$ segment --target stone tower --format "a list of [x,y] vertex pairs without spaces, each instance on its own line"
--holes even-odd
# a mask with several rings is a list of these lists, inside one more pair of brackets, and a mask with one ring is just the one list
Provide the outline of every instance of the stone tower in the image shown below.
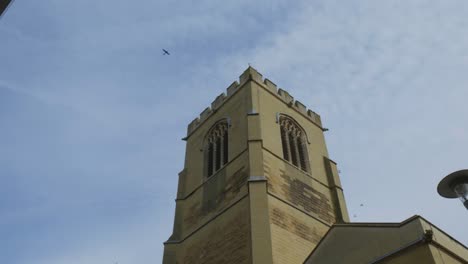
[[240,77],[239,82],[234,82],[220,95],[188,126],[185,165],[179,177],[173,233],[165,243],[163,264],[186,263],[253,263],[257,264],[276,263],[294,264],[303,262],[332,225],[349,221],[343,193],[336,165],[328,156],[320,116],[306,107],[268,79],[263,79],[261,74],[250,66]]

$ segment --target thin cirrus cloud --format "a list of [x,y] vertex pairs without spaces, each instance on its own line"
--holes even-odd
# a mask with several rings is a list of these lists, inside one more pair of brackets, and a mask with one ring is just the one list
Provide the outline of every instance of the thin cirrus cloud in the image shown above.
[[[422,215],[464,243],[468,235],[458,219],[465,217],[462,205],[438,197],[435,187],[444,174],[464,167],[468,114],[463,100],[468,96],[466,72],[468,65],[467,3],[455,0],[442,2],[412,1],[304,1],[293,5],[286,1],[262,2],[241,1],[224,3],[209,1],[194,2],[142,1],[137,5],[122,1],[40,2],[16,1],[0,21],[0,119],[2,126],[0,133],[0,176],[3,183],[0,187],[0,233],[6,238],[0,242],[0,261],[7,263],[138,263],[162,260],[162,244],[171,233],[178,172],[183,168],[184,150],[183,138],[188,123],[234,80],[250,63],[266,76],[321,115],[326,126],[331,129],[326,133],[330,155],[339,165],[352,221],[400,221],[414,214]],[[161,56],[161,48],[170,49],[171,56]]]
[[[328,1],[319,6],[311,6],[290,25],[290,31],[275,35],[251,51],[248,58],[275,81],[291,91],[299,100],[311,103],[310,107],[322,114],[325,124],[332,129],[328,134],[328,141],[331,154],[339,163],[351,213],[356,210],[360,220],[385,221],[399,221],[413,214],[421,214],[466,244],[466,233],[458,220],[464,212],[459,204],[441,199],[434,190],[438,181],[448,173],[466,166],[463,156],[466,140],[468,110],[463,106],[468,94],[467,84],[468,54],[465,48],[468,44],[467,25],[468,21],[463,15],[468,9],[467,3],[456,1],[428,4],[424,1],[394,2],[388,4],[377,2],[344,3],[335,1]],[[369,201],[364,208],[359,208],[360,201]],[[236,61],[243,62],[247,57],[238,56]]]

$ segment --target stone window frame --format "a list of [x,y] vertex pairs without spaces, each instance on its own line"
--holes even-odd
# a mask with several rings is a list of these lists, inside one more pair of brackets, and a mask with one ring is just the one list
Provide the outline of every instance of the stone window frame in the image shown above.
[[204,174],[208,179],[224,167],[229,161],[229,136],[230,118],[224,118],[215,122],[206,134],[203,145],[204,159]]
[[308,151],[308,146],[310,143],[307,134],[301,125],[293,118],[287,115],[278,113],[277,116],[277,124],[278,122],[280,131],[281,143],[283,155],[283,159],[287,161],[291,164],[305,172],[310,174],[310,161]]

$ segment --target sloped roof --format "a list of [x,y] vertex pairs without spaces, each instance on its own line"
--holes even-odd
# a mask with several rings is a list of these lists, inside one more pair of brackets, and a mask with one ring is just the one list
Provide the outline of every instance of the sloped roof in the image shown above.
[[442,249],[457,259],[468,261],[468,248],[420,216],[416,215],[400,223],[353,223],[335,224],[327,233],[311,253],[304,263],[306,264],[319,263],[375,263],[396,253],[422,243],[431,243]]

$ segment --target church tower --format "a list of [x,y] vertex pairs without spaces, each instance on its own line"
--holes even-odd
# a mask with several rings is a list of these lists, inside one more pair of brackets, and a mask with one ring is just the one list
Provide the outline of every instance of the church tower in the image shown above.
[[163,264],[226,263],[253,263],[257,264],[280,263],[291,264],[302,263],[333,224],[349,221],[343,193],[336,165],[328,156],[320,116],[307,108],[285,91],[279,88],[250,66],[240,77],[239,82],[234,82],[220,95],[194,120],[188,126],[186,140],[186,152],[184,169],[179,173],[179,177],[173,233],[164,244]]

